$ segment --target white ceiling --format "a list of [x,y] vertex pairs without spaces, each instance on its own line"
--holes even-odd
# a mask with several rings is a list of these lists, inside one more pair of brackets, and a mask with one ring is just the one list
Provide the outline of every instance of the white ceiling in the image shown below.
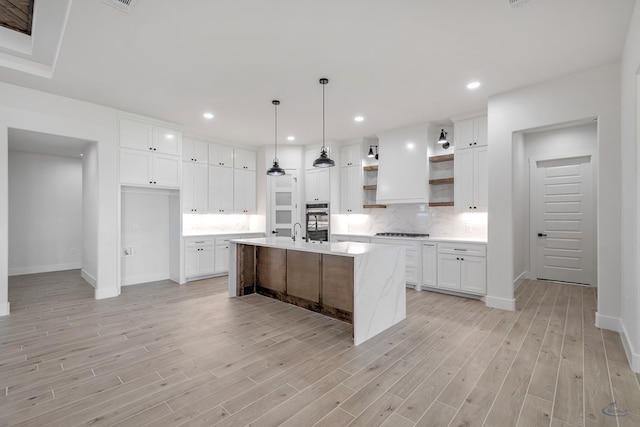
[[[73,1],[52,78],[48,79],[0,66],[0,80],[178,123],[191,134],[252,146],[273,143],[273,98],[279,99],[279,143],[290,133],[298,138],[293,144],[317,143],[322,137],[321,115],[322,89],[317,79],[326,76],[327,139],[344,140],[367,136],[414,123],[445,120],[454,115],[485,109],[488,97],[501,92],[619,60],[635,0],[530,0],[524,7],[512,8],[507,0],[207,0],[196,1],[138,0],[131,14],[122,13],[99,0]],[[465,83],[478,79],[483,85],[475,91],[466,90]],[[203,120],[202,113],[208,110],[216,115],[212,121]],[[357,124],[352,118],[359,113],[367,119]]]

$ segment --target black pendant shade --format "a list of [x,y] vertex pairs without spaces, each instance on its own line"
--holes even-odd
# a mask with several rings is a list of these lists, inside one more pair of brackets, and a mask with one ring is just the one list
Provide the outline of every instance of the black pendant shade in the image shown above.
[[275,148],[273,164],[272,167],[267,170],[266,174],[269,176],[280,176],[285,175],[285,170],[280,167],[277,156],[277,107],[281,102],[278,100],[273,100],[272,103],[274,105],[275,117],[275,131],[274,148]]
[[320,156],[313,162],[313,167],[331,167],[335,166],[335,162],[328,156],[327,149],[325,145],[325,86],[328,82],[328,78],[321,78],[318,82],[322,85],[323,91],[322,117],[323,139],[323,144],[321,150]]

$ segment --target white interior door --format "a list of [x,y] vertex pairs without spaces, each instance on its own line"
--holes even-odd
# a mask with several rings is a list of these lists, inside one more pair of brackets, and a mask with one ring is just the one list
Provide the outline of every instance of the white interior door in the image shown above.
[[291,237],[293,225],[298,221],[297,186],[297,176],[295,172],[287,171],[286,175],[269,177],[270,185],[270,230],[266,233],[281,237]]
[[536,246],[536,274],[538,278],[591,285],[595,283],[595,241],[596,237],[594,227],[595,202],[592,180],[592,167],[591,156],[578,157],[543,161],[536,161],[534,188],[532,192],[532,224],[537,225],[537,230],[533,229]]

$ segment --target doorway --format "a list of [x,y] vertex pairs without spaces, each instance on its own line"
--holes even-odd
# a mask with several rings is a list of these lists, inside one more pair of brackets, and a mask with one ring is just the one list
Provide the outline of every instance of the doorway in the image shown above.
[[283,237],[291,237],[294,223],[299,222],[298,199],[298,179],[296,171],[287,170],[285,175],[269,177],[270,199],[270,215],[268,235]]
[[78,274],[95,287],[97,272],[97,208],[97,153],[97,143],[85,140],[19,129],[9,128],[8,133],[8,156],[9,160],[8,181],[8,235],[8,276],[71,270],[79,270]]
[[596,252],[597,243],[596,222],[596,183],[597,167],[596,156],[597,122],[588,122],[525,134],[525,152],[529,161],[529,186],[528,190],[529,220],[529,253],[531,278],[592,286],[596,284],[597,271]]
[[594,212],[591,156],[578,157],[539,161],[532,165],[533,175],[531,181],[533,187],[531,192],[532,224],[536,231],[535,241],[536,273],[538,279],[591,285],[595,282],[592,271],[594,249]]

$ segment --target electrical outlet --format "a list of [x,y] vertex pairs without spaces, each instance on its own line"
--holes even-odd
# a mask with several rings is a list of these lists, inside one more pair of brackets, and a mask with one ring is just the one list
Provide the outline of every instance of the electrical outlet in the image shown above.
[[133,254],[133,250],[132,246],[122,247],[122,256],[126,257],[128,256],[132,256]]

